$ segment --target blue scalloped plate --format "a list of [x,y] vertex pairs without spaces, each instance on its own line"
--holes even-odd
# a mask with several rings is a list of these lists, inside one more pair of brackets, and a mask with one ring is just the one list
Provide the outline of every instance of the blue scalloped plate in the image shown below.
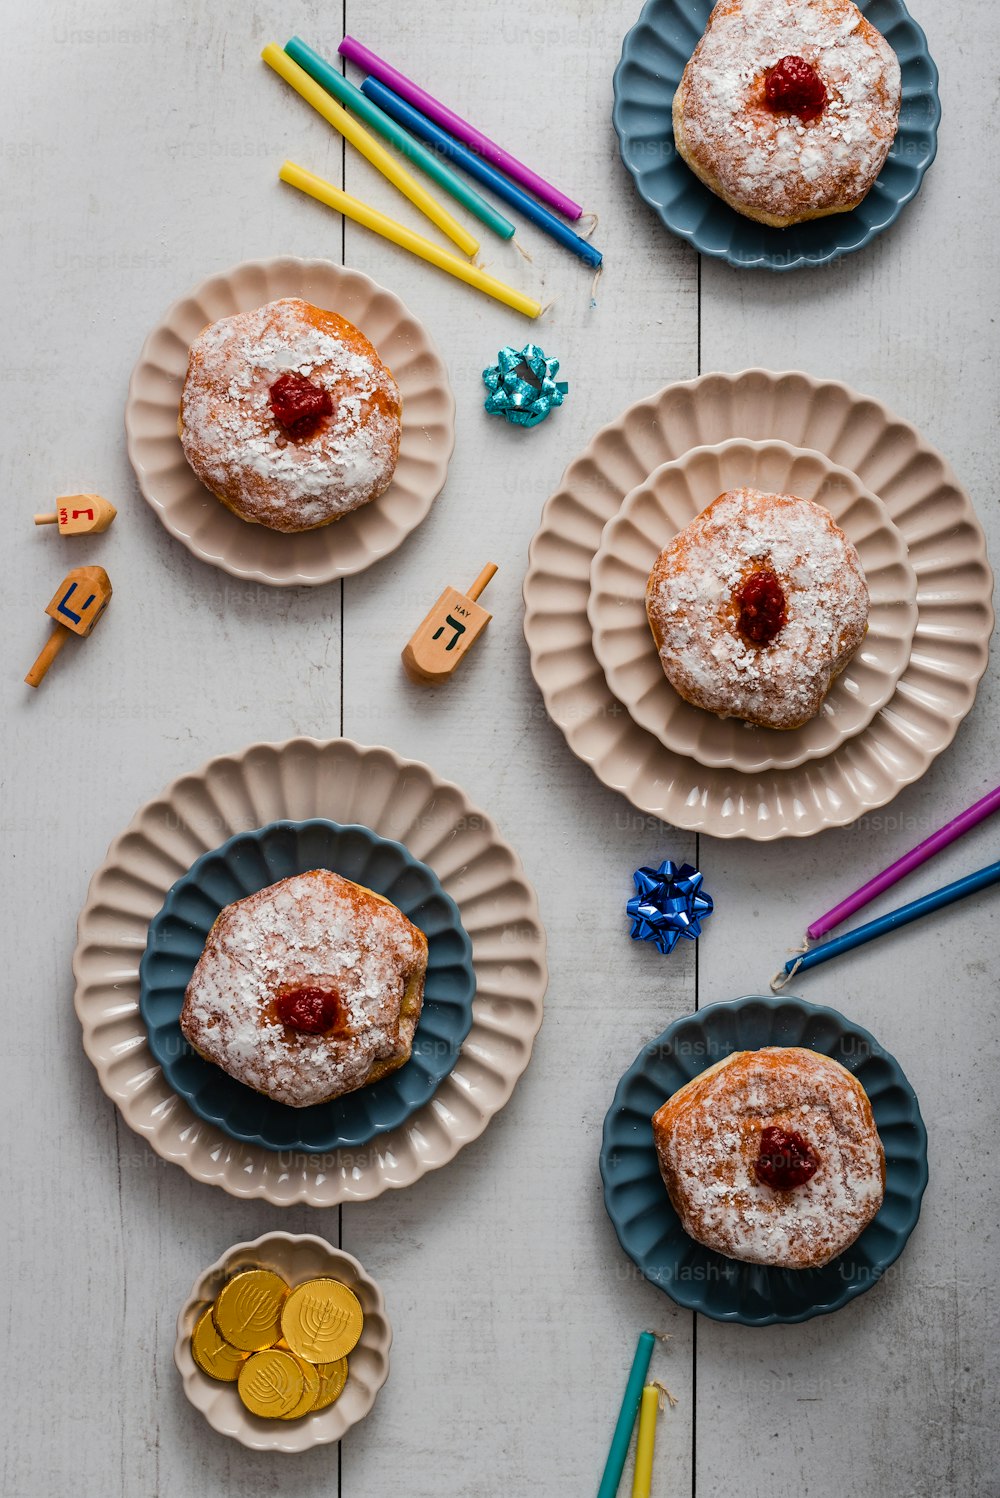
[[883,33],[898,56],[902,75],[902,97],[898,132],[879,177],[862,203],[851,213],[834,215],[778,230],[743,217],[717,197],[692,173],[674,147],[671,111],[673,98],[684,68],[704,30],[712,7],[712,0],[647,0],[637,23],[626,36],[614,80],[613,120],[623,161],[641,195],[669,229],[703,253],[739,267],[762,267],[777,271],[827,263],[859,249],[894,222],[904,206],[916,194],[936,152],[940,107],[937,70],[929,53],[924,33],[900,0],[858,0],[860,11]]
[[[754,1326],[801,1321],[836,1310],[871,1287],[899,1256],[917,1220],[928,1177],[926,1134],[915,1094],[896,1060],[868,1032],[833,1009],[815,1006],[795,997],[750,997],[714,1004],[674,1022],[642,1051],[621,1080],[605,1123],[600,1162],[607,1209],[623,1248],[645,1276],[679,1304],[714,1319]],[[834,1058],[852,1072],[866,1089],[886,1155],[885,1201],[871,1224],[845,1253],[819,1270],[787,1270],[729,1260],[697,1243],[682,1229],[659,1172],[651,1125],[652,1115],[668,1097],[710,1065],[734,1051],[774,1045],[804,1046]]]
[[[140,1010],[147,1029],[150,1048],[171,1086],[204,1121],[216,1124],[235,1139],[281,1151],[321,1152],[368,1143],[378,1134],[399,1126],[432,1097],[438,1085],[452,1068],[471,1025],[476,983],[470,943],[457,907],[429,867],[415,859],[403,845],[380,837],[366,827],[317,819],[301,822],[281,821],[238,835],[199,858],[169,890],[164,905],[151,923],[140,969]],[[424,1003],[410,1059],[402,1068],[358,1091],[328,1103],[297,1109],[268,1099],[198,1056],[185,1040],[178,1024],[184,993],[210,929],[222,908],[283,878],[324,866],[391,899],[428,937],[428,959]]]

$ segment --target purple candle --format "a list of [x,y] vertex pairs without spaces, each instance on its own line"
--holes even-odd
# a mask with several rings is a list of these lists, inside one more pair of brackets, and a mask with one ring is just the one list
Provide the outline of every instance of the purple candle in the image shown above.
[[579,205],[429,94],[350,35],[346,35],[338,48],[340,53],[382,82],[449,133],[539,198],[571,219],[580,219],[583,210]]
[[813,940],[831,930],[873,899],[1000,808],[1000,785],[881,872],[810,925],[807,931],[808,939]]

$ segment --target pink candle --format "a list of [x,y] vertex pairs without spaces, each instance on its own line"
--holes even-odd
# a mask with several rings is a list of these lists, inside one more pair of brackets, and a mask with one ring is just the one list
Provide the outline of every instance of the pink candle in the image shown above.
[[456,138],[536,196],[571,219],[579,219],[583,211],[581,206],[533,171],[354,38],[347,34],[339,45],[339,52],[379,80]]

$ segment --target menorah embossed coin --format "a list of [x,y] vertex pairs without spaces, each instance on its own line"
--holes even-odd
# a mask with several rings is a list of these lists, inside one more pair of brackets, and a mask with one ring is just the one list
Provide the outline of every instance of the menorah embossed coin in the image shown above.
[[316,1370],[319,1377],[320,1389],[312,1407],[313,1411],[324,1409],[336,1401],[344,1389],[348,1375],[348,1363],[346,1357],[335,1361],[317,1365]]
[[322,1278],[308,1281],[291,1291],[282,1309],[281,1324],[282,1334],[292,1351],[313,1362],[332,1362],[346,1356],[359,1342],[363,1325],[363,1313],[359,1300],[348,1287],[333,1279]]
[[207,1306],[200,1316],[191,1337],[191,1354],[197,1366],[212,1379],[225,1382],[236,1382],[242,1366],[249,1354],[232,1346],[222,1337],[214,1323],[212,1306]]
[[288,1287],[280,1276],[268,1270],[250,1269],[234,1276],[224,1287],[217,1299],[213,1313],[215,1324],[222,1337],[233,1347],[246,1351],[260,1351],[272,1346],[280,1334],[280,1318]]
[[305,1382],[300,1364],[292,1354],[275,1348],[253,1354],[242,1367],[238,1381],[239,1397],[250,1412],[265,1418],[280,1418],[293,1413],[303,1399]]

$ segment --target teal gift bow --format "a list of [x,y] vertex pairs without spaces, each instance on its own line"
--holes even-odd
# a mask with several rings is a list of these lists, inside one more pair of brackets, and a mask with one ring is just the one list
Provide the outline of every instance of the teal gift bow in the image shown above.
[[507,345],[499,351],[496,364],[484,370],[482,377],[489,392],[483,405],[488,414],[502,415],[509,423],[532,428],[545,419],[553,408],[562,404],[569,387],[566,382],[557,382],[554,378],[559,369],[559,360],[547,358],[540,346],[530,343],[519,349]]

